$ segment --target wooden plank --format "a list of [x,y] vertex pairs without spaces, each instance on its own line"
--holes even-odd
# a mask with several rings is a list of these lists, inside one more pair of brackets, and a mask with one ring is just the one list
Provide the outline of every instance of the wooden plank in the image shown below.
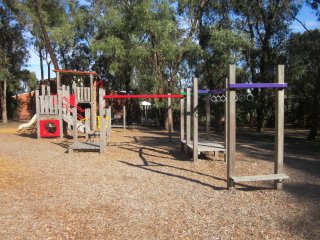
[[46,93],[45,89],[45,85],[41,85],[41,94],[43,97]]
[[246,176],[232,176],[231,179],[236,183],[243,182],[260,181],[278,180],[290,179],[289,178],[287,175],[283,174],[271,174],[269,175],[264,175]]
[[211,115],[210,111],[211,111],[210,107],[210,103],[211,99],[209,95],[207,96],[206,97],[206,139],[210,139],[210,129]]
[[57,110],[59,115],[60,131],[60,138],[64,137],[63,136],[63,121],[62,114],[63,116],[62,107],[62,101],[61,97],[62,93],[62,90],[58,88],[57,91],[57,106],[58,110]]
[[99,107],[100,125],[100,154],[104,154],[105,150],[106,142],[106,128],[105,111],[105,103],[103,97],[105,94],[105,90],[101,88],[99,90]]
[[[276,95],[275,101],[275,146],[274,173],[277,174],[281,174],[283,171],[283,162],[284,140],[284,89],[280,89],[278,87],[275,91]],[[278,65],[277,78],[276,82],[277,81],[280,85],[284,83],[284,65]],[[282,183],[278,181],[275,181],[274,184],[276,189],[282,189]]]
[[[234,183],[231,178],[235,175],[235,163],[236,141],[236,107],[235,94],[236,96],[235,90],[231,89],[229,89],[227,102],[228,114],[228,120],[227,125],[228,123],[227,129],[228,127],[227,147],[226,145],[227,151],[227,185],[228,189],[232,188],[234,187]],[[236,69],[235,65],[229,65],[229,70],[228,85],[230,84],[234,84],[236,81]]]
[[[189,144],[190,144],[191,138],[191,89],[189,88],[187,88],[187,93],[186,100],[187,108],[186,125],[186,143]],[[188,151],[187,154],[188,156]]]
[[57,92],[60,87],[61,83],[60,73],[58,72],[56,72],[57,88]]
[[35,90],[36,106],[37,122],[37,138],[39,139],[41,138],[40,133],[40,120],[39,122],[40,118],[40,105],[39,94],[39,90]]
[[76,150],[95,150],[100,151],[100,145],[98,144],[93,143],[89,142],[78,142],[71,144],[69,147],[69,149]]
[[192,110],[193,118],[193,160],[195,163],[198,159],[198,80],[199,79],[195,78],[193,80],[193,112]]
[[[180,100],[180,140],[183,141],[185,140],[185,100],[184,98]],[[181,144],[181,151],[184,151],[184,144]]]
[[51,91],[50,86],[47,86],[47,95],[51,96],[49,95],[51,95]]
[[[199,155],[201,152],[225,152],[225,146],[219,143],[214,143],[207,140],[199,140],[198,143],[198,151]],[[186,144],[186,143],[185,139],[184,141],[181,141],[181,143],[188,147],[192,152],[193,150],[193,141],[190,142],[190,144]]]

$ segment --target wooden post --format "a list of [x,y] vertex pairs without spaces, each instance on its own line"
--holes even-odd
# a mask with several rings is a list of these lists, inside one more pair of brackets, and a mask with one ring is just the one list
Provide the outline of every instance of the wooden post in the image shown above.
[[192,110],[193,116],[193,160],[195,163],[198,159],[198,80],[199,79],[195,78],[193,80],[193,112]]
[[[90,84],[91,92],[90,96],[91,106],[91,130],[95,131],[96,129],[96,87],[95,83],[96,84],[93,80],[93,74],[90,74]],[[100,125],[101,123],[101,118],[100,120]]]
[[86,138],[88,138],[88,134],[90,133],[90,116],[91,118],[90,114],[90,110],[91,109],[87,108],[85,110],[85,128]]
[[185,103],[185,99],[183,97],[180,101],[180,136],[181,150],[183,153],[184,149],[184,142],[183,142],[185,139],[185,110],[184,112],[185,105],[184,107]]
[[103,154],[105,149],[106,143],[106,128],[105,111],[105,103],[103,97],[105,94],[105,90],[101,88],[99,90],[99,107],[100,125],[100,154]]
[[74,143],[78,142],[78,133],[77,124],[78,126],[77,121],[78,123],[77,118],[77,109],[75,106],[72,110],[73,116],[73,141]]
[[[274,161],[275,161],[274,173],[277,174],[281,174],[283,171],[283,162],[284,140],[284,89],[280,89],[278,88],[274,91],[276,91],[275,108],[275,157]],[[278,65],[277,78],[277,83],[284,83],[284,65]],[[282,189],[282,181],[276,180],[275,179],[274,184],[276,189]]]
[[187,108],[186,125],[186,154],[189,155],[189,147],[188,147],[191,141],[191,89],[189,88],[188,87],[186,92],[187,96]]
[[[172,137],[173,125],[172,110],[172,99],[170,98],[168,98],[168,112],[167,110],[168,118],[168,129],[169,141],[172,142]],[[170,93],[167,95],[171,95]]]
[[224,162],[228,161],[227,160],[227,144],[228,140],[227,140],[229,135],[228,130],[228,124],[227,124],[229,120],[228,113],[228,101],[229,97],[228,84],[228,78],[226,78],[225,81],[225,90],[226,88],[225,94],[225,98],[226,100],[224,104],[224,115],[225,113],[224,120],[224,149],[225,147],[224,156]]
[[60,73],[58,72],[56,72],[57,88],[57,92],[60,87],[61,83]]
[[124,104],[123,109],[123,128],[125,131],[126,127],[126,107]]
[[[227,142],[227,185],[228,189],[230,189],[234,187],[234,183],[231,177],[233,177],[235,173],[235,163],[236,141],[236,106],[235,97],[236,93],[235,90],[229,89],[226,90],[229,91],[228,96],[227,102],[228,116],[227,129],[228,127],[227,133],[228,131]],[[236,69],[235,65],[229,65],[229,72],[228,85],[236,83]]]
[[211,117],[210,100],[210,96],[208,96],[210,95],[206,96],[206,139],[209,140],[210,138],[210,127]]
[[40,133],[40,109],[39,94],[39,90],[35,90],[36,106],[37,122],[37,138],[39,139],[41,138]]
[[62,105],[63,101],[62,96],[63,96],[62,92],[63,90],[59,88],[57,88],[57,102],[58,112],[60,128],[60,138],[63,138],[64,134],[63,125],[64,127],[63,120],[63,110]]

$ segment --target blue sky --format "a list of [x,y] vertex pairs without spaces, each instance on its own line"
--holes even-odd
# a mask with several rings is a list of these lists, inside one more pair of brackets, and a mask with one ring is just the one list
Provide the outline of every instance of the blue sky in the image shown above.
[[[320,28],[320,23],[312,10],[306,6],[304,6],[299,13],[297,17],[301,22],[303,22],[306,27],[311,30],[311,29]],[[38,79],[40,79],[40,69],[39,58],[30,48],[30,58],[27,64],[28,65],[27,69],[31,71],[36,73]],[[294,21],[291,26],[292,31],[295,32],[304,32],[304,29],[298,21]],[[47,77],[47,66],[44,60],[44,75],[46,79]],[[55,77],[55,73],[51,72],[51,77]],[[52,70],[53,66],[51,66]]]

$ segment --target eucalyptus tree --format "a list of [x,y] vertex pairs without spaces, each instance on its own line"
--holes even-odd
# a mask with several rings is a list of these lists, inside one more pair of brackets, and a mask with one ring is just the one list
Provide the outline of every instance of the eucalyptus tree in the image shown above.
[[310,129],[308,139],[315,140],[319,126],[320,110],[320,58],[319,54],[320,44],[320,30],[313,30],[311,31],[306,31],[302,34],[298,33],[295,34],[288,40],[287,55],[289,90],[289,104],[292,121],[296,124],[304,126],[306,125],[310,126]]
[[2,113],[2,119],[3,123],[7,123],[7,94],[8,90],[12,91],[16,89],[9,89],[14,86],[21,71],[28,57],[27,44],[23,36],[23,27],[15,21],[11,12],[8,8],[4,6],[0,6],[0,98]]
[[[233,0],[232,5],[236,19],[236,28],[248,37],[246,46],[243,50],[244,60],[245,65],[251,77],[242,81],[257,82],[270,82],[274,81],[275,75],[275,68],[277,64],[284,63],[285,41],[288,37],[289,31],[289,26],[294,19],[301,5],[301,1],[287,0],[278,1],[278,0],[265,1],[255,0]],[[272,101],[269,101],[270,95],[267,91],[261,90],[254,91],[255,99],[257,99],[256,111],[257,117],[257,131],[262,132],[265,125],[266,118],[272,106]]]

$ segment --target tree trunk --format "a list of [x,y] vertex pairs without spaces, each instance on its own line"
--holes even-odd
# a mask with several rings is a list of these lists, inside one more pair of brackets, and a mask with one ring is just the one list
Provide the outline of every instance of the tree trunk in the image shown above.
[[39,51],[40,65],[41,77],[41,81],[45,80],[44,79],[44,74],[43,61],[42,48],[39,47]]
[[6,100],[7,94],[7,80],[5,78],[5,80],[1,82],[3,82],[3,86],[2,87],[0,83],[0,87],[1,99],[2,117],[2,122],[6,124],[7,122],[7,98]]
[[318,82],[315,87],[313,97],[313,106],[311,116],[311,125],[309,134],[307,139],[310,140],[314,141],[316,139],[319,122],[319,118],[320,106],[319,108],[320,102],[319,98],[320,94],[319,95],[320,87],[320,79],[318,79]]
[[54,52],[52,48],[48,34],[46,30],[46,27],[42,16],[41,13],[40,8],[41,10],[41,2],[40,4],[39,0],[35,0],[35,8],[36,12],[40,25],[43,36],[48,53],[49,52],[51,60],[52,60],[54,67],[57,70],[59,70],[58,62],[57,61]]
[[50,81],[50,69],[51,71],[50,67],[51,63],[49,62],[47,63],[48,73],[48,81]]

